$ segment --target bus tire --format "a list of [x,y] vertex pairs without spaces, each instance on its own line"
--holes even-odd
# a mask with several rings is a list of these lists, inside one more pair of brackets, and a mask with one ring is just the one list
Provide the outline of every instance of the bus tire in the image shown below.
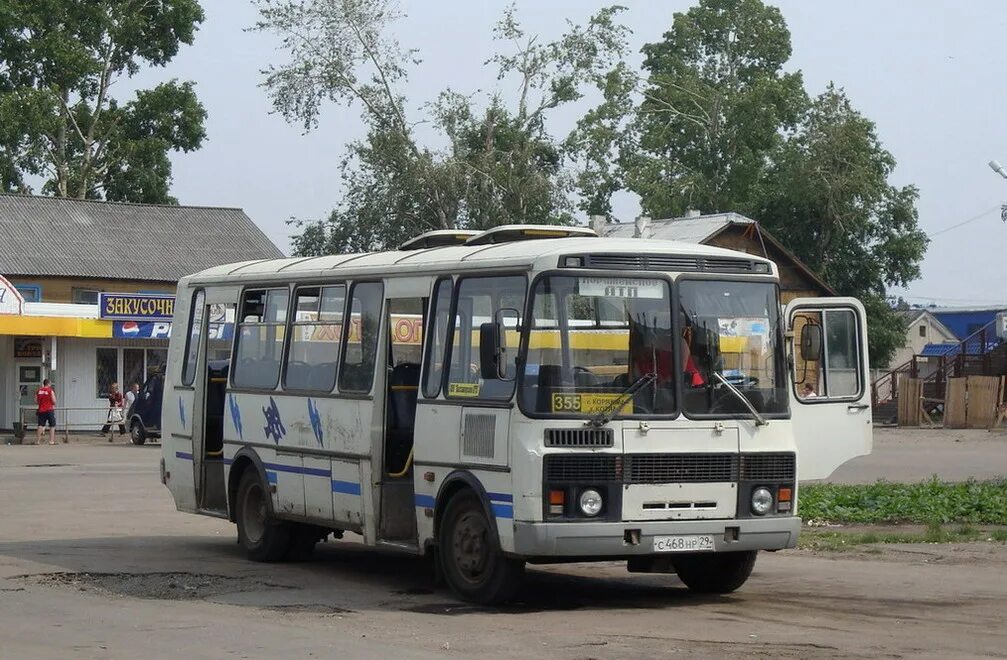
[[144,445],[147,439],[147,435],[142,423],[138,420],[134,419],[130,426],[130,440],[133,445]]
[[245,469],[241,477],[237,491],[235,516],[238,532],[238,540],[245,549],[249,559],[261,562],[275,562],[285,558],[291,544],[291,526],[287,523],[273,519],[269,512],[268,492],[256,470],[250,467]]
[[724,594],[733,592],[742,586],[752,573],[757,557],[757,551],[745,551],[741,552],[701,553],[677,556],[672,560],[679,578],[692,592],[708,594]]
[[448,501],[438,532],[438,554],[442,575],[453,592],[462,600],[482,604],[499,604],[513,597],[520,588],[524,574],[524,562],[506,556],[501,552],[490,527],[491,523],[480,500],[471,490],[465,490],[456,494]]

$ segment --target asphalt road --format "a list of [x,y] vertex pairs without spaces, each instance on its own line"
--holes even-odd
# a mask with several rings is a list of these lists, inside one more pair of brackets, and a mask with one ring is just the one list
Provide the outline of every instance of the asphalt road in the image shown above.
[[815,555],[800,550],[761,555],[752,579],[738,593],[724,597],[690,596],[674,576],[628,575],[620,564],[569,565],[532,569],[528,586],[517,605],[495,610],[460,604],[434,584],[423,561],[375,553],[349,542],[324,543],[313,562],[276,565],[253,564],[243,558],[230,523],[175,512],[170,496],[157,480],[157,447],[62,445],[0,448],[0,658],[86,658],[435,657],[528,658],[725,657],[961,657],[1004,654],[1007,644],[1002,612],[1007,611],[1007,548],[1002,544],[894,547],[879,553]]
[[1000,431],[901,428],[897,429],[875,429],[873,450],[870,455],[855,459],[840,467],[827,481],[841,483],[872,483],[879,480],[894,482],[908,482],[924,480],[936,475],[942,480],[961,481],[971,478],[986,480],[1007,477],[1007,433]]

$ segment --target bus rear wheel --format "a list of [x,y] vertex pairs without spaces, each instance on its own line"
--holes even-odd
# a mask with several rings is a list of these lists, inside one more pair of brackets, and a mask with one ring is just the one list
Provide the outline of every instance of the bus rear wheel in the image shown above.
[[505,556],[499,548],[483,506],[474,493],[467,491],[456,495],[448,501],[438,534],[438,552],[443,576],[454,593],[463,600],[483,604],[495,604],[507,601],[516,594],[523,580],[524,562]]
[[745,583],[753,571],[757,556],[757,551],[745,551],[743,552],[701,553],[677,556],[672,560],[679,578],[692,592],[708,594],[724,594],[733,592]]
[[246,551],[250,560],[264,562],[273,562],[285,559],[291,544],[291,531],[289,523],[273,520],[269,512],[268,493],[255,469],[246,469],[241,477],[236,496],[235,518],[237,525],[239,541]]

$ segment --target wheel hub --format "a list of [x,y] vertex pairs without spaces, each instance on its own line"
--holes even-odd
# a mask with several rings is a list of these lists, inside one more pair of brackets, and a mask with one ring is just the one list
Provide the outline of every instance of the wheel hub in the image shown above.
[[488,556],[487,529],[485,524],[480,516],[466,514],[461,518],[456,526],[452,541],[453,556],[455,563],[463,577],[471,581],[478,581],[482,577],[486,567]]

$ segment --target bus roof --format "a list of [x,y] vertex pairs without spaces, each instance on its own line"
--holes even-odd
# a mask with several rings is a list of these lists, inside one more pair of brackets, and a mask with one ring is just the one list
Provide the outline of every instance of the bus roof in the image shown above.
[[[297,257],[240,262],[213,267],[183,278],[188,283],[230,280],[261,280],[334,276],[336,271],[341,275],[393,275],[397,274],[448,273],[478,269],[508,269],[523,270],[555,267],[558,257],[564,255],[591,255],[596,254],[633,256],[655,254],[709,258],[741,259],[769,264],[769,273],[776,273],[775,264],[765,258],[736,251],[699,244],[674,241],[631,238],[602,238],[585,236],[581,237],[539,239],[477,245],[450,245],[420,249],[310,257]],[[660,270],[677,271],[674,266]]]

